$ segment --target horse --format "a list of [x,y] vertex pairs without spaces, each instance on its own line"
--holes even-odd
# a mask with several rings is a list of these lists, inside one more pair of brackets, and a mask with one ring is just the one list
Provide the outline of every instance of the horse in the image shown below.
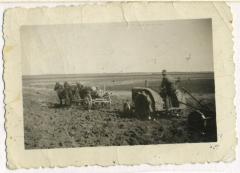
[[74,92],[75,88],[74,86],[69,84],[68,82],[64,82],[64,88],[67,96],[68,96],[70,103],[71,104],[74,99],[74,94],[75,90]]
[[80,97],[80,92],[78,87],[76,86],[78,85],[71,85],[71,89],[73,97],[73,99],[78,100],[82,97]]
[[68,90],[65,89],[63,85],[62,85],[58,82],[56,82],[54,89],[57,93],[57,95],[59,99],[60,103],[60,105],[63,105],[63,99],[65,103],[65,105],[70,105],[71,103],[69,95]]

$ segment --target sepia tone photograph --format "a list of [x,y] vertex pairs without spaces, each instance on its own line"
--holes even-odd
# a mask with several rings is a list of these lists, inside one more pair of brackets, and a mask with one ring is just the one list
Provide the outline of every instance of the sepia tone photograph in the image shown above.
[[110,146],[153,145],[162,144],[217,142],[217,136],[213,55],[212,26],[212,19],[192,19],[190,20],[166,20],[139,22],[132,22],[81,24],[43,25],[26,25],[21,27],[20,33],[21,41],[22,75],[23,117],[24,127],[24,143],[25,149],[41,149]]

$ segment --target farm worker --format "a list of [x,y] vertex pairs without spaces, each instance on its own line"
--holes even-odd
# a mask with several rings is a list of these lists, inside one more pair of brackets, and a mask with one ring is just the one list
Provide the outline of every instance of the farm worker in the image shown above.
[[165,104],[165,108],[167,109],[173,107],[179,107],[179,104],[178,99],[176,95],[176,89],[173,82],[168,78],[166,70],[163,70],[162,73],[162,81],[160,87],[160,96],[162,97]]
[[94,98],[99,98],[98,92],[98,88],[94,86],[92,86],[91,89],[91,96]]

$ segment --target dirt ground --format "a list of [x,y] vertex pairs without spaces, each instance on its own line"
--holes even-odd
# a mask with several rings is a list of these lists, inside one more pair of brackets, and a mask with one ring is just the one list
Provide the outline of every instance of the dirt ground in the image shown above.
[[[202,142],[208,142],[212,140],[204,136],[197,132],[189,132],[187,124],[187,109],[181,117],[167,116],[159,116],[154,120],[142,119],[132,116],[126,116],[121,113],[123,102],[127,99],[131,101],[131,93],[124,91],[116,91],[112,93],[112,105],[110,109],[104,108],[92,110],[89,112],[80,106],[76,105],[69,107],[59,107],[56,94],[51,88],[39,87],[33,87],[23,86],[24,128],[25,149],[56,148],[78,147],[97,146],[108,146],[131,145],[159,144],[168,143]],[[208,99],[213,98],[213,94],[206,94],[197,97],[203,97]]]

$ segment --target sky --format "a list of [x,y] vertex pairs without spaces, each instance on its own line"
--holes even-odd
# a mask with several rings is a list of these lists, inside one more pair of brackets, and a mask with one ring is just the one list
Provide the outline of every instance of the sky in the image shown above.
[[193,20],[183,20],[161,21],[122,23],[82,24],[58,25],[22,26],[20,32],[21,39],[22,69],[23,75],[65,74],[100,73],[118,73],[141,72],[161,72],[164,68],[168,71],[181,72],[204,71],[213,71],[213,62],[212,27],[210,19],[197,19]]

